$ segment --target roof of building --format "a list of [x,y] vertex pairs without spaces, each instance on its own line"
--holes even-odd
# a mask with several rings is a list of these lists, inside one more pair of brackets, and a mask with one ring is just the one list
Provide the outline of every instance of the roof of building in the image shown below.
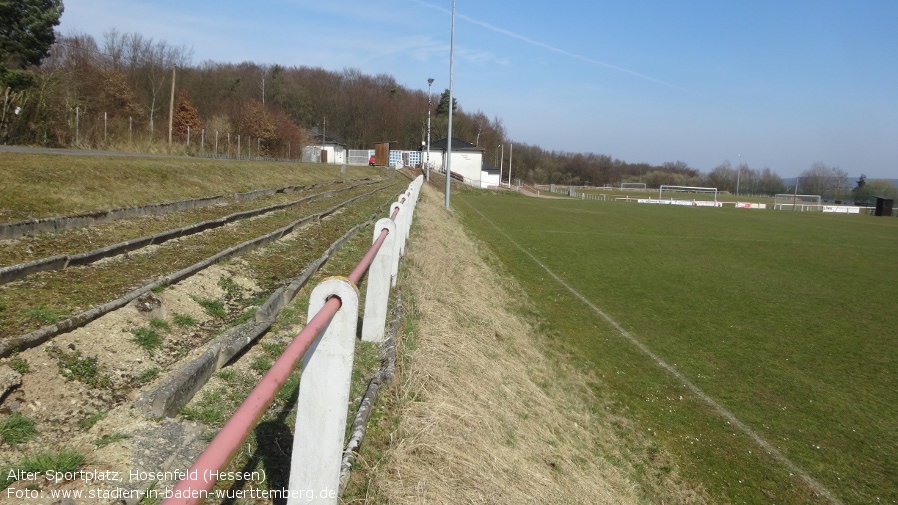
[[500,174],[501,168],[488,163],[483,162],[481,170],[486,172],[490,174],[496,174],[496,175]]
[[313,145],[317,144],[334,145],[344,146],[347,145],[335,139],[322,134],[316,129],[318,128],[313,128],[310,133]]
[[[480,148],[472,144],[453,137],[451,146],[453,151],[485,151],[485,149]],[[448,139],[441,139],[436,141],[431,142],[431,150],[447,150]]]

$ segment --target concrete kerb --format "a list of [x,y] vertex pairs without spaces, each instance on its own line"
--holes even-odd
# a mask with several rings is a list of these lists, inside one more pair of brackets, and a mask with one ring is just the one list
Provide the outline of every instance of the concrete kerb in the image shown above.
[[[217,219],[209,220],[143,237],[137,238],[91,251],[73,255],[63,255],[37,260],[27,263],[0,268],[0,285],[22,278],[37,272],[63,269],[68,267],[92,263],[101,259],[126,253],[153,244],[161,244],[173,239],[198,233],[211,229],[223,226],[232,222],[253,217],[295,205],[310,200],[334,195],[339,191],[329,191],[322,193],[308,196],[294,201],[268,206],[258,209],[231,214]],[[350,189],[357,187],[353,185]],[[372,183],[359,184],[367,185]]]
[[41,259],[25,263],[18,264],[0,268],[0,285],[10,282],[34,273],[61,269],[65,267],[69,258],[67,255],[60,255]]
[[337,240],[317,259],[310,263],[304,271],[286,286],[275,291],[257,311],[254,320],[233,328],[212,342],[203,353],[172,375],[162,384],[156,388],[142,393],[134,403],[135,407],[151,417],[166,417],[175,415],[183,405],[190,401],[196,393],[207,382],[214,372],[222,368],[249,345],[270,329],[281,309],[293,300],[297,293],[320,268],[337,251],[362,228],[369,225],[373,220],[373,216],[364,222],[353,227]]
[[142,206],[121,208],[95,212],[79,215],[39,219],[0,224],[0,238],[9,239],[17,238],[24,235],[56,232],[68,229],[109,222],[121,219],[151,215],[158,215],[211,206],[224,202],[225,196],[218,195],[216,196],[190,199],[173,202],[166,202]]
[[305,223],[325,216],[335,212],[340,208],[373,193],[373,191],[351,199],[321,213],[305,217],[275,231],[230,248],[202,261],[166,276],[159,280],[146,284],[115,300],[92,308],[52,325],[45,326],[22,336],[12,338],[6,342],[0,342],[0,358],[6,357],[15,351],[36,347],[56,335],[82,326],[113,310],[120,308],[144,293],[160,286],[172,284],[186,278],[220,260],[243,254],[248,251],[274,241]]
[[[163,202],[140,206],[118,208],[87,213],[78,215],[36,219],[9,223],[0,223],[0,239],[12,239],[31,234],[56,232],[68,229],[109,222],[121,219],[151,215],[158,215],[217,205],[224,202],[226,196],[222,195],[194,198],[171,202]],[[341,180],[307,185],[297,185],[280,188],[243,193],[234,193],[233,198],[239,201],[247,200],[271,194],[294,192],[303,189],[308,189],[346,182]],[[359,180],[370,180],[370,177]]]

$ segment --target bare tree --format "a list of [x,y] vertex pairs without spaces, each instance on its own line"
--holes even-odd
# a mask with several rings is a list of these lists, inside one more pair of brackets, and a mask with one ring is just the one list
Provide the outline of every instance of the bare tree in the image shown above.
[[822,162],[816,162],[808,169],[802,172],[799,176],[799,187],[798,192],[806,194],[810,194],[819,195],[827,199],[839,199],[848,193],[848,176],[846,172],[836,167],[831,167]]
[[113,55],[114,60],[123,62],[127,68],[146,114],[148,120],[150,135],[155,131],[155,115],[162,107],[165,85],[173,68],[187,66],[190,62],[192,52],[184,47],[171,46],[164,41],[157,41],[145,38],[140,34],[122,34],[112,31],[107,33],[105,41],[105,52]]
[[722,164],[717,166],[708,174],[705,184],[710,187],[715,187],[722,191],[735,192],[737,174],[728,161],[724,161]]

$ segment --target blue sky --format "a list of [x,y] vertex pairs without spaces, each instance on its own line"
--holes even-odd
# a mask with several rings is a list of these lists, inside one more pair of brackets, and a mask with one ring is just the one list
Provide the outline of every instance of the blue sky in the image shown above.
[[[817,162],[839,167],[854,178],[864,172],[869,178],[898,178],[898,2],[893,0],[615,1],[520,2],[456,0],[454,95],[462,109],[501,118],[511,140],[538,145],[549,150],[604,153],[629,162],[661,163],[680,160],[706,173],[724,161],[773,170],[784,177],[793,177]],[[206,60],[322,67],[331,70],[354,68],[368,74],[391,74],[404,86],[426,90],[428,77],[434,78],[434,94],[448,88],[452,0],[271,0],[264,2],[221,0],[67,0],[59,31],[66,34],[87,33],[101,41],[103,33],[113,28],[192,48],[194,64]]]

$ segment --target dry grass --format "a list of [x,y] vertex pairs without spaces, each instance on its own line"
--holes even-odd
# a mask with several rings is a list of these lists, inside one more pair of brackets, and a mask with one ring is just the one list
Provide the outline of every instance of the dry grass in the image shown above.
[[594,397],[588,384],[592,379],[546,355],[533,329],[518,316],[514,304],[527,303],[510,292],[506,281],[488,267],[457,221],[436,205],[443,197],[426,186],[416,214],[417,227],[426,231],[413,237],[407,260],[408,282],[418,334],[397,385],[399,412],[398,430],[381,462],[371,471],[366,502],[397,503],[636,503],[659,500],[659,487],[669,486],[660,502],[701,502],[699,495],[676,483],[676,471],[669,470],[654,484],[645,482],[645,453],[643,440],[628,431],[628,421],[606,414],[600,399]]

